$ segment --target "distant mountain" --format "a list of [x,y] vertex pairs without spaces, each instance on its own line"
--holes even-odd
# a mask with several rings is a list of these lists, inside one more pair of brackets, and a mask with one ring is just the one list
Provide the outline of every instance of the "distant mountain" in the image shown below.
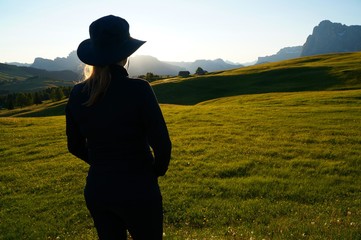
[[178,75],[179,71],[185,70],[184,68],[177,66],[164,62],[163,62],[152,56],[137,55],[135,56],[130,57],[129,63],[129,67],[128,71],[130,76],[135,76],[144,75],[149,72],[150,72],[157,75]]
[[361,26],[356,25],[354,26],[347,26],[340,23],[333,23],[329,20],[325,20],[320,22],[318,26],[314,27],[312,35],[308,36],[307,40],[303,46],[303,50],[300,56],[310,56],[314,55],[330,53],[349,52],[361,51]]
[[231,61],[228,60],[224,60],[225,63],[233,65],[244,65],[240,63],[235,63]]
[[167,63],[178,66],[185,69],[186,70],[190,71],[191,74],[195,73],[196,69],[200,67],[204,70],[211,72],[223,70],[227,70],[237,68],[243,67],[244,66],[240,64],[236,64],[228,63],[221,59],[217,59],[213,60],[197,60],[193,62],[167,62]]
[[[274,55],[258,57],[256,64],[267,62],[273,62],[291,59],[303,56],[308,56],[328,53],[347,52],[361,51],[361,26],[348,26],[337,23],[333,23],[328,20],[323,20],[318,26],[314,27],[313,32],[307,39],[303,46],[295,46],[282,48]],[[252,65],[253,63],[242,64],[234,63],[220,59],[210,60],[197,60],[193,62],[169,62],[161,61],[154,57],[150,56],[131,56],[130,61],[129,72],[130,76],[135,76],[144,75],[148,72],[159,75],[178,75],[179,71],[183,71],[187,70],[193,75],[198,67],[209,72],[219,71],[239,68],[245,65]],[[53,60],[37,57],[31,67],[48,70],[49,71],[71,70],[79,74],[83,71],[84,65],[77,56],[76,51],[72,51],[66,58],[62,57],[58,57]],[[21,63],[14,63],[14,65],[23,66]]]
[[5,64],[18,66],[25,67],[29,67],[32,65],[28,63],[11,62],[5,62]]
[[240,63],[240,65],[242,65],[246,67],[246,66],[250,66],[256,64],[257,62],[257,60],[253,60],[255,61],[245,62]]
[[292,47],[287,47],[283,48],[273,55],[262,57],[258,57],[258,59],[256,63],[257,64],[268,62],[273,62],[291,59],[294,58],[300,57],[302,50],[302,46],[296,46]]
[[361,26],[356,25],[354,26],[347,26],[340,23],[333,23],[329,20],[325,20],[320,22],[318,26],[314,27],[313,32],[307,39],[303,46],[286,47],[281,49],[280,51],[273,55],[262,57],[258,57],[256,64],[268,62],[273,62],[285,60],[295,58],[302,56],[308,56],[331,53],[352,52],[361,51]]
[[[193,74],[199,66],[200,67],[209,72],[223,70],[225,70],[242,67],[242,64],[235,64],[228,62],[223,61],[222,59],[210,60],[197,60],[194,62],[167,62],[161,61],[154,57],[150,56],[139,55],[135,55],[130,57],[130,63],[128,71],[130,76],[135,76],[144,75],[149,72],[159,75],[169,75],[174,76],[178,75],[179,71],[189,70]],[[72,51],[67,58],[62,58],[58,57],[53,60],[41,58],[39,57],[35,59],[33,64],[31,64],[31,67],[40,69],[44,69],[49,71],[70,70],[81,74],[84,67],[84,65],[77,56],[76,51]]]
[[70,70],[79,73],[83,71],[84,65],[79,59],[76,53],[76,51],[72,51],[66,58],[62,57],[58,57],[53,60],[41,58],[42,57],[35,58],[34,63],[30,65],[32,66],[30,67],[51,71],[55,71]]

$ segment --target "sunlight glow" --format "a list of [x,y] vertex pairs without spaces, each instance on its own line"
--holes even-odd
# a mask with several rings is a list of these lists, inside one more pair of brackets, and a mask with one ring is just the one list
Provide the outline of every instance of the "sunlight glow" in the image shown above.
[[64,0],[60,2],[52,1],[21,1],[21,9],[19,6],[20,0],[1,0],[0,7],[2,14],[0,25],[3,34],[0,40],[0,62],[26,62],[31,63],[36,56],[50,59],[67,56],[69,52],[75,50],[80,42],[89,37],[88,28],[90,23],[101,16],[112,14],[124,17],[130,24],[130,32],[133,37],[148,41],[136,54],[155,56],[160,60],[175,61],[193,61],[199,59],[213,59],[220,58],[236,62],[254,61],[257,57],[273,54],[283,47],[303,45],[308,36],[319,22],[326,19],[348,25],[361,25],[361,19],[358,15],[361,11],[361,1],[357,0],[342,1],[330,0],[309,0],[294,2],[278,0],[273,1],[263,0],[256,1],[230,0],[221,1],[205,0],[194,1],[186,0],[167,1],[163,0],[147,1],[143,0],[126,2],[111,0],[101,2],[90,0]]

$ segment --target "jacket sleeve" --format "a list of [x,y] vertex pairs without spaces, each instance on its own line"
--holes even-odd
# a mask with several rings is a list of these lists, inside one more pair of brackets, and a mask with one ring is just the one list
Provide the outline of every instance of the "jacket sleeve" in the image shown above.
[[88,151],[86,138],[80,133],[80,129],[73,116],[70,110],[71,98],[72,97],[70,97],[65,109],[66,115],[66,124],[67,146],[70,153],[86,162],[90,164],[88,156]]
[[146,129],[148,142],[153,150],[154,156],[154,169],[157,176],[164,176],[168,168],[171,156],[171,148],[172,146],[167,127],[164,118],[157,100],[152,88],[147,81],[146,86],[144,93],[145,99],[144,108],[145,118],[144,118]]

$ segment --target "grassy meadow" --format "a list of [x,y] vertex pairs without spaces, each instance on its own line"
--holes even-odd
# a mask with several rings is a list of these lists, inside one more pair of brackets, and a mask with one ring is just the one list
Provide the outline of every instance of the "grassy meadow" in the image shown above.
[[217,98],[242,95],[247,94],[256,94],[274,92],[324,91],[325,90],[334,90],[357,89],[361,89],[361,52],[355,52],[351,53],[345,53],[329,54],[292,59],[279,62],[267,63],[231,70],[210,73],[202,76],[195,76],[187,78],[181,78],[179,77],[157,81],[152,84],[160,102],[165,103],[188,105],[193,105],[205,101]]
[[[160,181],[164,203],[164,239],[176,240],[195,239],[243,240],[270,239],[352,239],[361,240],[361,53],[345,53],[302,58],[213,73],[198,77],[168,79],[155,82],[153,86],[163,110],[173,144],[173,152],[169,171]],[[88,166],[68,153],[66,146],[64,109],[66,100],[8,111],[0,109],[0,239],[12,240],[25,239],[98,239],[84,201],[83,192]]]
[[[302,92],[296,93],[274,93],[238,96],[213,100],[192,106],[162,105],[173,143],[173,156],[169,171],[160,181],[164,199],[165,239],[361,239],[361,90],[343,91]],[[96,233],[84,203],[83,194],[87,165],[69,154],[66,148],[64,116],[34,117],[8,117],[0,117],[0,239],[96,239]]]

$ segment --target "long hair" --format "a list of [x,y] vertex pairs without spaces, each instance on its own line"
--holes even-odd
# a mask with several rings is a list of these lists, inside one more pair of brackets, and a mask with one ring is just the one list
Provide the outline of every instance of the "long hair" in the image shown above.
[[[89,99],[82,105],[89,107],[97,103],[102,96],[106,93],[107,89],[108,88],[111,81],[111,75],[109,66],[99,67],[101,66],[86,66],[84,70],[84,74],[86,78],[85,82],[85,86],[82,91],[87,91],[89,95]],[[90,71],[90,76],[89,74]]]
[[[89,95],[89,99],[82,105],[89,107],[93,105],[98,102],[101,97],[105,94],[110,84],[112,76],[111,75],[110,70],[110,66],[92,66],[86,65],[84,69],[85,82],[85,86],[82,91],[87,91]],[[127,69],[129,66],[129,60],[130,59],[126,58],[117,63],[118,64],[124,67],[127,63],[128,64]]]

